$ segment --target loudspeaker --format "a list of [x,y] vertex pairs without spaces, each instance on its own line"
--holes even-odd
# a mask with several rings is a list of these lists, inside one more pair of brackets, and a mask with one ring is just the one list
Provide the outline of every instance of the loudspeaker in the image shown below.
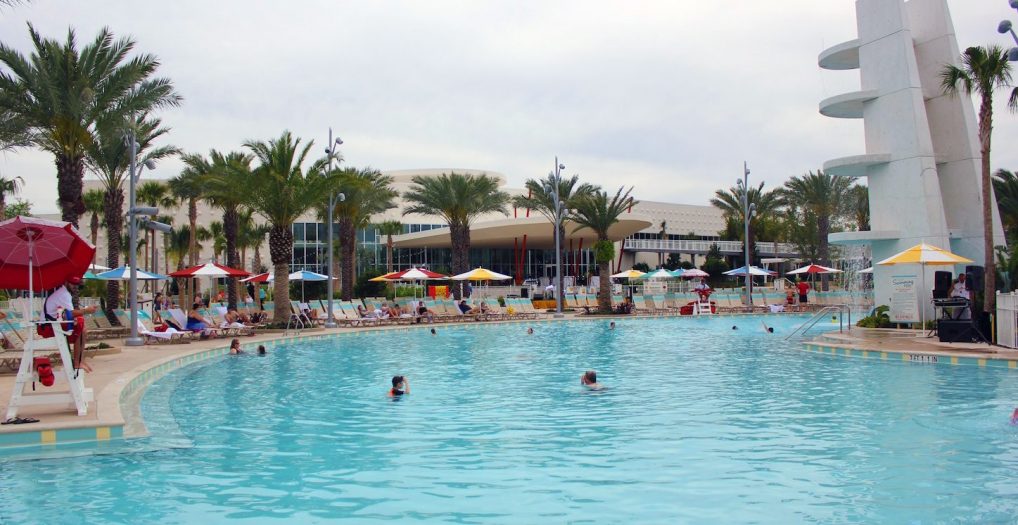
[[935,274],[933,294],[932,297],[935,299],[947,298],[952,284],[952,273],[948,271],[936,271]]
[[983,266],[966,266],[965,272],[968,274],[969,288],[973,293],[983,292],[984,288],[985,277],[984,272],[985,270]]
[[937,329],[940,342],[973,342],[974,338],[974,333],[971,320],[942,320],[937,321]]

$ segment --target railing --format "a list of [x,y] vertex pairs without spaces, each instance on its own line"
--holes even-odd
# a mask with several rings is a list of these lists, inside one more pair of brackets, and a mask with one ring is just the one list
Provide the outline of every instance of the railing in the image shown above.
[[838,305],[836,306],[828,306],[823,308],[817,312],[805,322],[790,333],[784,340],[787,340],[798,334],[803,335],[811,328],[828,315],[837,312],[839,321],[839,332],[844,332],[845,320],[846,316],[849,329],[851,329],[852,324],[851,315],[851,308],[847,305]]
[[1018,348],[1018,292],[1013,291],[1005,294],[997,292],[996,301],[996,335],[997,343],[1003,346],[1011,348]]
[[[706,254],[715,243],[721,252],[727,254],[742,254],[744,249],[741,241],[680,240],[642,239],[627,239],[625,243],[626,251],[656,251]],[[758,252],[762,255],[799,255],[795,245],[787,243],[765,242],[756,242]]]

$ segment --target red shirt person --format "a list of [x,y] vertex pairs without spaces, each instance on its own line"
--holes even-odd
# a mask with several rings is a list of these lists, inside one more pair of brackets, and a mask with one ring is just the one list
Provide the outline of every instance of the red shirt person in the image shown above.
[[799,299],[800,304],[806,304],[808,301],[808,294],[810,290],[809,284],[804,281],[801,281],[797,283],[796,287],[798,291]]

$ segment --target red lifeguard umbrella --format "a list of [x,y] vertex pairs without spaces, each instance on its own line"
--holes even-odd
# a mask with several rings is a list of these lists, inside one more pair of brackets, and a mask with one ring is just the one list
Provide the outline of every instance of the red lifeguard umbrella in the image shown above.
[[20,216],[0,222],[0,289],[16,289],[36,292],[54,288],[64,283],[70,277],[83,275],[91,263],[95,249],[70,223]]
[[272,281],[272,272],[267,272],[248,277],[241,280],[242,282],[249,283],[263,283]]
[[432,272],[423,268],[411,268],[406,270],[401,271],[390,274],[386,274],[384,277],[388,280],[407,280],[412,281],[421,280],[446,279],[449,277],[440,273]]

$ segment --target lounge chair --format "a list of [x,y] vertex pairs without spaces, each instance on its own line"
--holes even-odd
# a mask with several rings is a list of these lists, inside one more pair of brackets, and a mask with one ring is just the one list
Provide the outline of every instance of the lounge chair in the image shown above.
[[171,327],[164,331],[156,331],[152,330],[144,324],[143,320],[139,317],[137,323],[138,331],[139,335],[145,337],[146,344],[153,342],[180,343],[189,343],[192,332],[179,331]]

